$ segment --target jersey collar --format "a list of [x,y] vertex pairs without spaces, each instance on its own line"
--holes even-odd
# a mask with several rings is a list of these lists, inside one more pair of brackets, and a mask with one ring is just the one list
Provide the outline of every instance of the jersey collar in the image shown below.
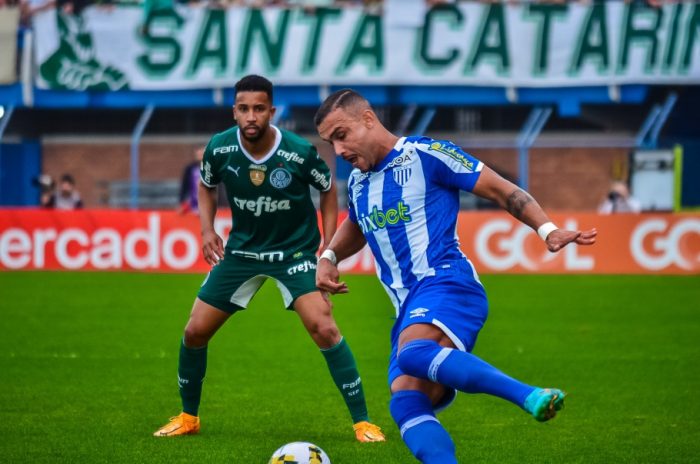
[[274,125],[269,125],[275,132],[275,141],[272,147],[268,153],[262,158],[258,160],[253,157],[245,148],[241,140],[240,133],[240,126],[236,132],[238,143],[243,153],[252,163],[257,164],[262,164],[269,160],[277,150],[280,144],[282,139],[282,135],[280,130]]
[[406,137],[400,137],[397,141],[393,148],[381,162],[372,169],[372,171],[377,172],[381,171],[395,158],[402,153],[406,139]]

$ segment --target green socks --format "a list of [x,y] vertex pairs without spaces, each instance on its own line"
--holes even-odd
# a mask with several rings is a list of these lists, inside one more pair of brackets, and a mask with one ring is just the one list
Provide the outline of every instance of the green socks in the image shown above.
[[[348,408],[354,423],[369,420],[364,394],[360,378],[353,355],[343,337],[338,344],[330,348],[321,350],[326,360],[332,377]],[[202,385],[205,376],[207,359],[207,346],[194,348],[186,347],[181,340],[178,370],[178,384],[184,412],[197,417],[201,397]]]
[[352,352],[343,337],[338,344],[330,348],[321,350],[327,362],[331,375],[345,402],[348,408],[354,423],[369,420],[363,389],[359,373]]
[[207,359],[207,346],[192,348],[186,347],[182,339],[180,350],[178,370],[178,384],[183,406],[183,412],[197,417],[201,397],[202,385],[205,376]]

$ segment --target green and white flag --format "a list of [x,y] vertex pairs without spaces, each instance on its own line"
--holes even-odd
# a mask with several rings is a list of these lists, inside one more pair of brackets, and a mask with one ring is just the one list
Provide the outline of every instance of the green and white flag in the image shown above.
[[122,7],[114,9],[87,8],[80,18],[60,16],[51,11],[36,16],[38,83],[43,88],[72,89],[126,89],[149,90],[230,87],[242,74],[261,73],[277,84],[353,84],[454,85],[544,87],[646,83],[651,84],[700,84],[700,5],[695,2],[669,3],[658,9],[634,2],[593,2],[589,4],[527,4],[511,6],[500,3],[447,4],[428,11],[412,22],[392,21],[359,8],[319,8],[312,12],[296,9],[261,9],[231,8],[226,10],[183,7],[152,11],[147,25],[140,7]]

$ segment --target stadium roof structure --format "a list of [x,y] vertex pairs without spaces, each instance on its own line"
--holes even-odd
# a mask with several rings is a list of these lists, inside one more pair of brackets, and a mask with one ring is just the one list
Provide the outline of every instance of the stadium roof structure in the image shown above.
[[[352,85],[374,105],[404,107],[398,129],[400,133],[408,132],[408,123],[420,109],[420,115],[411,127],[411,133],[424,133],[433,119],[437,107],[471,107],[521,105],[533,108],[515,140],[494,142],[500,147],[508,146],[519,150],[519,182],[526,189],[528,185],[528,150],[532,148],[554,109],[563,118],[580,116],[582,105],[641,105],[645,103],[650,92],[650,86],[642,84],[634,85],[539,88],[479,87],[475,86],[387,85]],[[132,133],[132,179],[138,179],[137,165],[139,141],[155,109],[200,108],[226,108],[234,99],[234,88],[156,91],[128,90],[107,92],[54,90],[41,89],[25,81],[0,87],[0,105],[5,107],[5,117],[0,119],[0,141],[14,109],[55,109],[70,110],[93,109],[133,109],[143,111]],[[307,86],[277,85],[275,89],[276,121],[285,118],[296,108],[312,108],[318,106],[328,94],[346,86]],[[606,141],[615,145],[628,147],[653,145],[676,100],[675,94],[671,94],[664,105],[654,105],[636,136],[624,140]]]
[[[561,116],[578,116],[581,105],[592,104],[643,103],[648,93],[648,85],[596,86],[576,87],[538,88],[477,87],[473,86],[397,86],[377,85],[363,86],[351,85],[376,105],[416,105],[436,106],[503,105],[515,104],[555,106]],[[80,109],[78,108],[141,108],[151,105],[170,108],[211,107],[228,106],[233,99],[233,88],[159,91],[145,91],[131,90],[108,92],[70,91],[41,89],[31,85],[18,83],[0,87],[0,105],[20,107]],[[327,94],[344,86],[280,86],[275,87],[275,99],[278,106],[288,108],[296,106],[317,106]]]

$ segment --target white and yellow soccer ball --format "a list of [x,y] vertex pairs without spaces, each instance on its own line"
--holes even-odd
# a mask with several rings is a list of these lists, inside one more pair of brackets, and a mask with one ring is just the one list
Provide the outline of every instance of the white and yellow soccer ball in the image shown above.
[[319,446],[306,442],[293,442],[284,445],[275,451],[267,464],[330,464],[331,462],[327,454]]

